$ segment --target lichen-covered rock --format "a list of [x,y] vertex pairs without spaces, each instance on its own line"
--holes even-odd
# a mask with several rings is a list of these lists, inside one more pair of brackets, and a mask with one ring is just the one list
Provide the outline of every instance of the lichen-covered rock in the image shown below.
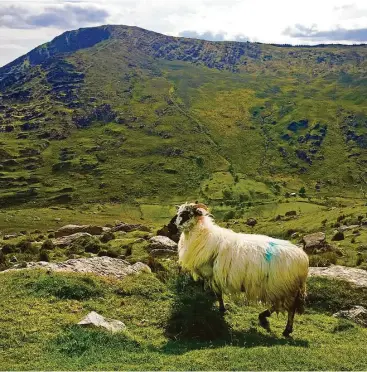
[[56,238],[70,235],[81,232],[86,233],[93,235],[99,235],[103,233],[103,227],[92,225],[76,225],[70,224],[64,226],[60,228],[55,232],[55,236]]
[[135,230],[149,232],[150,230],[149,228],[143,225],[139,224],[131,224],[123,223],[123,222],[118,224],[112,228],[111,229],[112,232],[121,231],[126,232],[137,231]]
[[362,306],[354,305],[351,309],[347,310],[342,310],[332,315],[335,317],[342,318],[344,318],[350,320],[364,327],[367,327],[367,309]]
[[104,328],[113,333],[119,332],[124,330],[126,329],[126,325],[122,322],[118,320],[107,318],[104,317],[97,313],[93,311],[92,311],[83,319],[79,322],[78,321],[78,325],[87,326],[93,326],[100,327]]
[[74,259],[70,259],[64,262],[55,263],[42,261],[38,262],[31,262],[25,263],[25,266],[21,268],[16,266],[14,268],[0,272],[3,273],[10,271],[22,269],[36,269],[43,268],[50,271],[61,272],[90,273],[103,276],[112,276],[118,278],[122,278],[129,275],[136,275],[143,272],[150,273],[151,269],[145,264],[141,262],[138,262],[132,265],[126,261],[119,259],[103,256],[101,257],[84,258]]
[[65,236],[60,237],[56,239],[53,239],[52,242],[55,245],[53,246],[64,247],[68,246],[81,237],[86,236],[91,237],[92,235],[88,233],[84,232],[79,232],[71,235]]
[[165,236],[155,236],[150,239],[149,240],[149,244],[148,249],[149,251],[156,250],[170,250],[177,251],[178,246],[177,243]]
[[150,251],[150,255],[153,257],[159,257],[170,256],[174,256],[177,254],[177,250],[165,249],[154,249]]
[[365,270],[348,267],[337,265],[333,265],[326,267],[309,267],[309,276],[318,276],[325,277],[342,280],[349,282],[359,287],[367,288],[367,271]]

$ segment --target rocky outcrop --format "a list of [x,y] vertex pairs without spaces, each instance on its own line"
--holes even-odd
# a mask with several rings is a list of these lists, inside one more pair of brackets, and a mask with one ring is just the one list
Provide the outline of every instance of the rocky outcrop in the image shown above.
[[122,231],[126,232],[137,231],[135,230],[149,232],[150,230],[149,228],[143,225],[139,224],[130,224],[124,223],[122,222],[111,228],[111,232]]
[[29,262],[21,266],[23,267],[16,267],[1,272],[1,273],[23,269],[46,269],[50,271],[59,272],[90,273],[103,276],[112,276],[118,278],[122,278],[129,275],[136,275],[143,272],[148,273],[152,272],[146,264],[139,262],[132,265],[123,260],[103,256],[101,257],[71,259],[64,262],[57,263],[43,262],[44,261],[36,262]]
[[364,327],[367,327],[367,309],[362,306],[354,305],[351,309],[347,310],[342,310],[332,315],[335,317],[342,318],[344,318],[350,320]]
[[113,333],[119,332],[124,330],[126,329],[126,325],[122,322],[118,320],[103,317],[103,316],[99,314],[94,311],[92,311],[83,319],[79,322],[78,321],[78,325],[85,326],[91,326],[100,327],[104,328]]
[[325,251],[329,250],[329,246],[326,242],[326,237],[325,233],[321,232],[316,232],[318,233],[309,234],[304,236],[302,240],[304,250],[308,253],[314,253],[317,251]]
[[177,243],[165,236],[155,236],[150,239],[149,240],[149,244],[148,249],[149,251],[156,250],[164,250],[177,251],[178,246]]
[[68,246],[81,237],[85,237],[86,236],[91,237],[92,235],[88,233],[84,232],[79,232],[71,235],[63,236],[56,239],[53,239],[52,242],[55,245],[53,246],[64,247]]
[[328,267],[310,267],[309,272],[309,276],[314,277],[325,277],[333,279],[343,280],[351,283],[359,287],[367,288],[367,271],[365,270],[348,267],[336,265],[332,265]]
[[60,228],[55,232],[55,236],[56,238],[70,235],[81,232],[86,233],[93,235],[99,235],[103,233],[103,227],[98,226],[94,225],[76,225],[70,224],[64,226]]

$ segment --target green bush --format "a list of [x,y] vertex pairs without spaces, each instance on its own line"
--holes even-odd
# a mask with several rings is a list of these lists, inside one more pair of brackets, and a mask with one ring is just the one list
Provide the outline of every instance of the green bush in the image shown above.
[[42,249],[47,250],[53,250],[55,247],[51,239],[48,239],[44,241],[42,245]]
[[42,248],[39,255],[39,260],[42,261],[49,262],[50,260],[48,252],[44,249]]
[[85,252],[93,253],[97,254],[102,248],[103,246],[100,241],[96,238],[92,236],[82,236],[74,241],[70,246],[69,249],[69,253],[72,254],[79,254]]

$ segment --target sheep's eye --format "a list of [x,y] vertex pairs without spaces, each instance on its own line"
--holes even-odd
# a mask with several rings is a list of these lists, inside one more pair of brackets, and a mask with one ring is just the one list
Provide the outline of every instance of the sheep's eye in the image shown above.
[[188,220],[189,220],[191,216],[190,212],[186,211],[185,211],[181,213],[181,224],[182,224]]

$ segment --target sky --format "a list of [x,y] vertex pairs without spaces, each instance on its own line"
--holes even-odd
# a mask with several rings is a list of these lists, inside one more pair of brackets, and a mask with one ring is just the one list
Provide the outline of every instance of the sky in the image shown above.
[[335,43],[351,44],[356,43],[367,43],[367,0],[306,0],[142,0],[0,0],[0,67],[8,63],[39,45],[52,39],[66,30],[109,24],[120,24],[140,27],[168,35],[190,37],[212,40],[256,41],[266,43],[308,44]]

